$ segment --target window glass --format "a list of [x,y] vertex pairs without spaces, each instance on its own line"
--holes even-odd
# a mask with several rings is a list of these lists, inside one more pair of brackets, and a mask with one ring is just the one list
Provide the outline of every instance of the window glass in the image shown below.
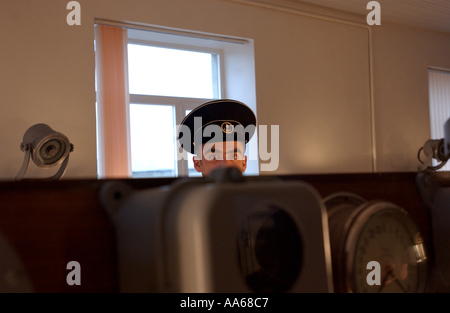
[[184,97],[190,97],[212,99],[217,89],[217,55],[209,53],[191,51],[134,44],[128,44],[129,93],[134,94],[163,96]]
[[143,177],[176,177],[177,173],[176,169],[175,150],[174,117],[174,107],[170,105],[158,105],[130,104],[130,132],[131,142],[132,178]]

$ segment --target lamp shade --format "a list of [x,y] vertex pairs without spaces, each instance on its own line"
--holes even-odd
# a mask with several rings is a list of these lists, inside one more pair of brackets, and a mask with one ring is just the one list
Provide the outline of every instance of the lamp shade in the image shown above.
[[56,174],[48,179],[59,179],[64,175],[69,159],[69,153],[73,151],[73,146],[69,141],[67,137],[61,133],[54,131],[52,128],[45,124],[40,123],[32,126],[25,132],[21,146],[21,150],[25,152],[24,161],[21,169],[16,177],[16,180],[21,180],[25,174],[28,167],[30,157],[36,165],[41,168],[49,168],[61,164],[60,168]]
[[45,124],[37,124],[30,127],[25,133],[23,139],[23,144],[31,144],[31,155],[32,159],[37,166],[43,168],[52,167],[61,164],[70,152],[70,143],[67,137],[61,133],[54,131],[52,128]]

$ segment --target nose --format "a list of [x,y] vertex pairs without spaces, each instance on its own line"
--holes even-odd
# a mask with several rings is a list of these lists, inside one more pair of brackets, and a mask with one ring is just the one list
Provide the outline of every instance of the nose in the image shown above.
[[222,160],[218,160],[216,161],[217,167],[224,167],[231,166],[232,163],[228,160],[224,159]]
[[232,160],[227,160],[224,155],[223,159],[219,160],[218,158],[215,163],[215,167],[231,167],[235,165],[233,163]]

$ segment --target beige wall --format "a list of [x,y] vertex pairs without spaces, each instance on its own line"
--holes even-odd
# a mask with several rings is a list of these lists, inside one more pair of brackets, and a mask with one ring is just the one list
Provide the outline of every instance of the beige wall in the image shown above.
[[[256,91],[259,123],[265,125],[280,124],[280,165],[275,174],[297,173],[372,172],[372,137],[370,97],[369,44],[373,46],[373,73],[376,152],[376,170],[381,171],[416,171],[418,164],[417,151],[429,137],[427,66],[450,68],[450,35],[383,23],[368,30],[364,18],[297,4],[293,7],[291,1],[271,1],[293,8],[280,10],[226,0],[81,0],[81,26],[69,26],[66,22],[68,0],[0,0],[0,145],[0,179],[13,179],[21,167],[23,155],[19,148],[24,133],[32,124],[45,123],[65,134],[75,146],[65,178],[96,178],[96,154],[93,23],[95,18],[135,22],[250,38],[255,39]],[[312,11],[360,23],[354,25],[305,16],[301,10]],[[37,170],[33,164],[26,176],[51,175]]]
[[450,68],[450,35],[416,29],[395,25],[388,25],[388,27],[375,28],[373,34],[374,50],[375,116],[376,120],[377,152],[378,167],[379,171],[415,171],[420,164],[417,159],[417,151],[430,137],[428,85],[428,76],[427,67],[432,66],[444,68]]

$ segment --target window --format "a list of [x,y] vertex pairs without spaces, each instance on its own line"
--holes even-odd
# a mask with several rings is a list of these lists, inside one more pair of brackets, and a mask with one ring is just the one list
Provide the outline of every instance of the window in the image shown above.
[[[430,68],[429,71],[429,103],[430,115],[431,135],[431,139],[439,139],[444,138],[444,124],[450,117],[450,71]],[[449,162],[439,170],[443,171],[450,171],[450,162]],[[437,161],[433,159],[433,166],[439,165]]]
[[[115,23],[100,21],[102,28],[96,26],[97,117],[98,123],[98,165],[100,178],[119,177],[123,176],[136,178],[157,177],[200,176],[193,167],[192,156],[179,149],[176,139],[176,127],[192,109],[210,100],[222,98],[236,99],[247,104],[256,112],[253,40],[146,26],[124,25]],[[248,145],[247,152],[249,160],[246,174],[258,175],[257,134]],[[108,94],[113,94],[111,102],[123,98],[115,93],[122,84],[125,91],[124,102],[111,108],[107,100]],[[115,50],[113,54],[116,71],[109,70],[113,61],[106,61],[110,50]],[[106,82],[115,75],[119,77],[123,67],[123,79],[110,84]],[[108,40],[106,31],[114,27],[115,34]],[[115,49],[108,46],[106,41],[116,42]],[[120,173],[116,174],[116,168],[121,168]],[[120,123],[113,122],[120,119],[125,120]],[[123,58],[119,53],[123,48]]]

